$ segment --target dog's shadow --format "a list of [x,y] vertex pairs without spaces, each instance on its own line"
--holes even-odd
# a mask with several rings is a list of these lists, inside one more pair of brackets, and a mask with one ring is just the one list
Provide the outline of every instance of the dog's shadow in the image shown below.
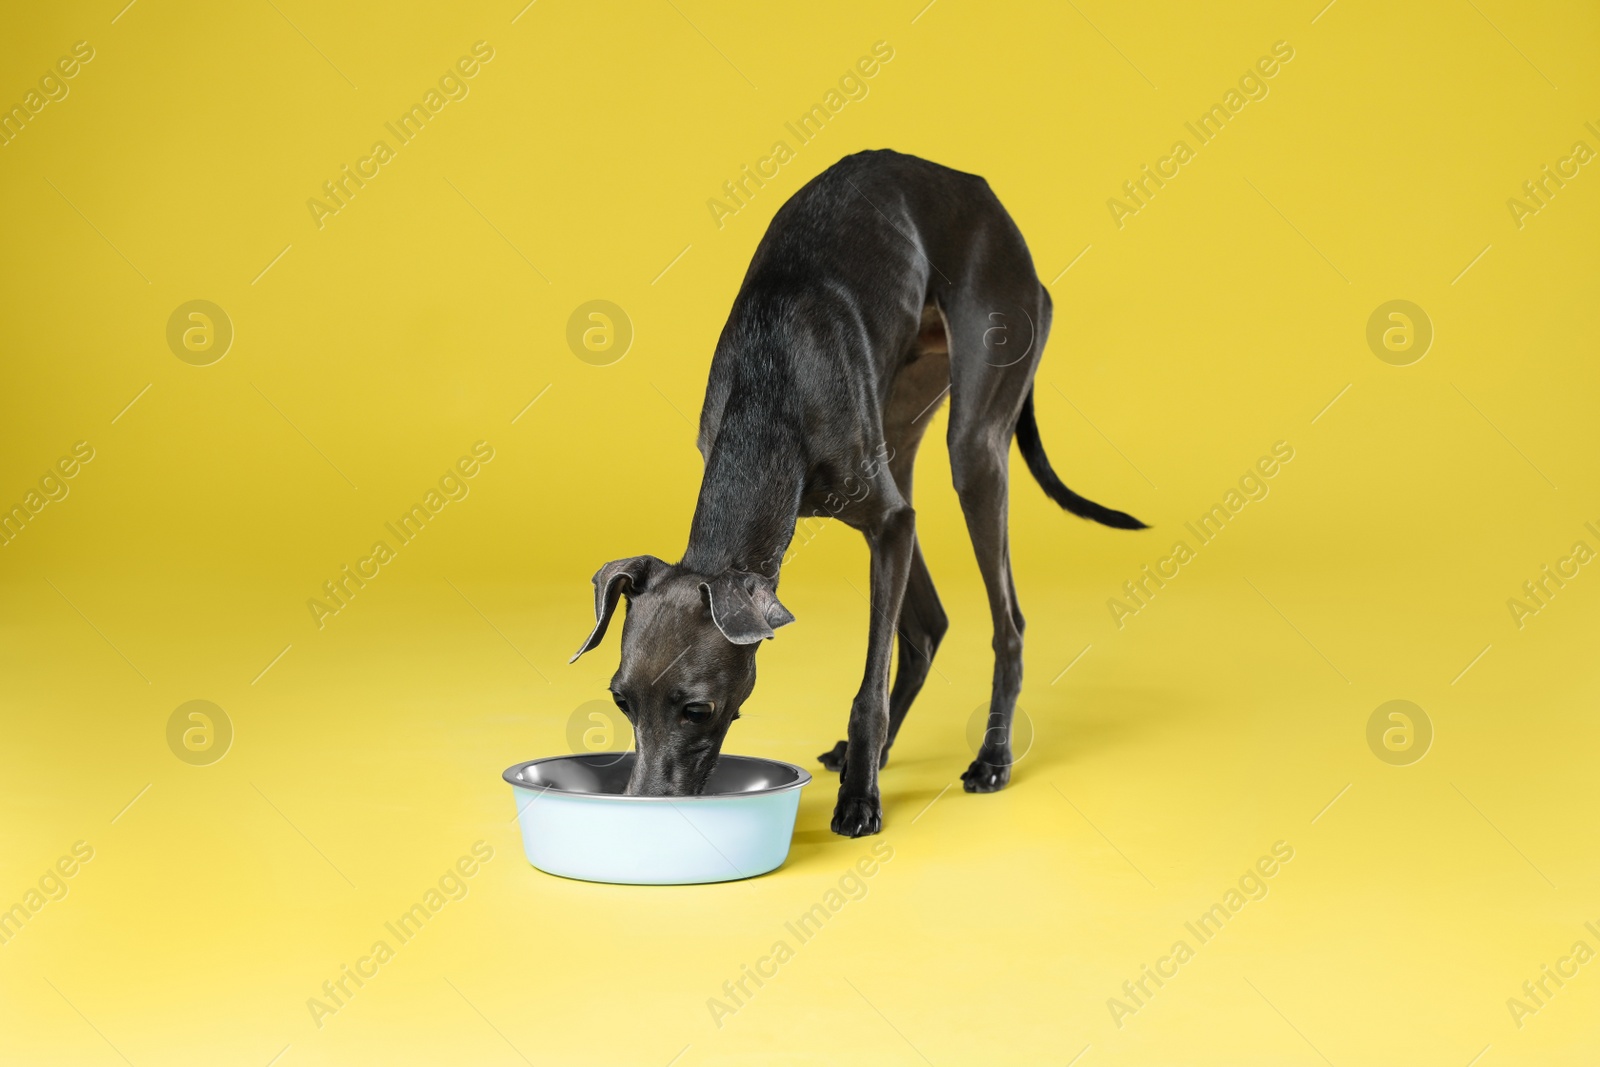
[[[1020,753],[1014,770],[1013,781],[1044,771],[1056,772],[1071,764],[1085,762],[1151,734],[1157,734],[1192,711],[1185,696],[1179,692],[1149,688],[1099,686],[1033,697],[1025,707],[1033,733],[1032,744],[1025,753]],[[1014,736],[1020,740],[1020,728],[1014,725]]]
[[[1111,751],[1134,743],[1184,717],[1189,710],[1181,693],[1146,687],[1101,686],[1032,695],[1021,707],[1014,735],[1016,760],[1009,789],[1034,779],[1055,779],[1072,765],[1090,762]],[[920,745],[915,755],[893,754],[880,777],[884,814],[884,831],[890,833],[909,826],[939,797],[963,790],[959,776],[973,759],[972,738],[946,738],[960,747],[941,742],[941,751],[933,752]],[[851,842],[830,831],[838,775],[813,767],[819,789],[804,797],[792,846],[791,863],[826,856]],[[911,787],[896,782],[910,776],[896,772],[914,771],[917,780],[926,780],[928,768],[944,766],[949,774],[945,785]],[[915,709],[905,723],[907,732],[917,730]],[[1026,715],[1027,726],[1021,725],[1021,715]]]

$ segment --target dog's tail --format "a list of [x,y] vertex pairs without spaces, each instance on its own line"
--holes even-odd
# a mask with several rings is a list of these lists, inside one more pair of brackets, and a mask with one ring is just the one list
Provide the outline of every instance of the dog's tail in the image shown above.
[[1077,516],[1119,529],[1145,529],[1146,524],[1126,513],[1111,509],[1080,496],[1061,482],[1046,456],[1035,419],[1032,386],[1021,408],[1015,434],[1017,443],[1030,471],[1048,496],[1065,510]]

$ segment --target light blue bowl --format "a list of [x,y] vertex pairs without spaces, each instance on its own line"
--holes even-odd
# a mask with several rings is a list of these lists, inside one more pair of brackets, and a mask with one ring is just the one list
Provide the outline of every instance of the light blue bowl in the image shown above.
[[509,767],[502,776],[512,786],[525,853],[530,863],[543,871],[568,878],[622,884],[692,884],[744,879],[768,872],[782,865],[789,851],[802,787],[812,780],[805,770],[784,762],[745,756],[721,755],[703,794],[689,797],[650,797],[622,795],[635,758],[632,752],[579,754],[534,760]]

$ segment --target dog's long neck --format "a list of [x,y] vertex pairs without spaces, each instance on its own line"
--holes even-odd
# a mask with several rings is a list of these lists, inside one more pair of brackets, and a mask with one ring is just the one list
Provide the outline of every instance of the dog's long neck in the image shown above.
[[758,412],[727,410],[711,447],[682,565],[699,574],[715,575],[731,568],[775,577],[795,530],[806,473],[795,434],[783,421]]

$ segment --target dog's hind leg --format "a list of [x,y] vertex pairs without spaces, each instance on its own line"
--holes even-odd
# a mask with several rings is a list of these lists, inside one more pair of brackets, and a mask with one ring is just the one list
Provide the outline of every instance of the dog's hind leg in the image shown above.
[[1049,301],[1022,249],[1020,256],[996,257],[978,268],[987,277],[974,282],[950,307],[952,399],[948,436],[953,478],[988,596],[993,628],[994,670],[987,726],[977,757],[961,777],[967,792],[994,792],[1006,786],[1012,772],[1011,725],[1021,685],[1024,620],[1017,601],[1009,554],[1008,519],[1008,466],[1010,446],[1023,400],[1027,396],[1049,324]]
[[1010,743],[1012,718],[1022,679],[1023,619],[1015,601],[1009,556],[1007,520],[1007,450],[1009,434],[996,443],[985,433],[951,443],[953,473],[960,500],[988,595],[994,632],[993,643],[995,662],[986,732],[977,757],[961,777],[968,792],[994,792],[1009,782],[1012,761]]
[[913,548],[911,571],[900,616],[898,651],[895,681],[890,696],[890,719],[884,761],[906,715],[926,681],[933,659],[949,625],[918,543]]

